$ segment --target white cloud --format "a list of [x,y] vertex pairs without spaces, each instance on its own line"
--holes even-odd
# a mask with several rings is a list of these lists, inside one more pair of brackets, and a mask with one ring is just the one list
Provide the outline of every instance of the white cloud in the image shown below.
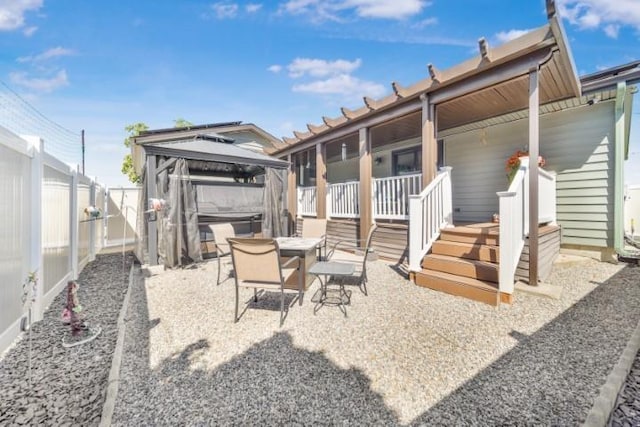
[[506,31],[502,31],[494,35],[496,39],[497,39],[499,43],[505,43],[515,39],[531,31],[531,29],[513,29]]
[[267,70],[273,73],[279,73],[282,69],[283,68],[281,65],[275,64],[268,67]]
[[257,12],[261,9],[263,5],[258,3],[250,3],[245,6],[246,13],[253,13]]
[[640,1],[636,0],[557,0],[560,15],[568,20],[571,24],[583,29],[597,29],[602,28],[606,35],[612,38],[616,38],[621,27],[624,26],[630,26],[640,30]]
[[74,51],[70,49],[64,48],[59,46],[47,50],[39,54],[22,57],[17,58],[17,62],[23,63],[30,62],[40,62],[57,57],[73,55]]
[[296,58],[287,67],[290,77],[297,78],[307,75],[314,77],[322,77],[340,74],[349,74],[359,68],[362,62],[360,58],[353,61],[351,61],[340,59],[333,61],[328,61],[320,59],[302,58]]
[[9,31],[19,29],[25,25],[25,12],[37,10],[43,5],[43,0],[0,0],[0,31]]
[[607,36],[614,39],[618,37],[620,26],[615,24],[609,24],[604,27],[604,31]]
[[385,93],[386,89],[383,85],[374,82],[363,80],[348,74],[339,74],[324,80],[318,80],[308,83],[294,85],[292,89],[295,92],[299,92],[328,95],[339,95],[346,96],[350,98],[360,97],[364,96],[379,97]]
[[23,30],[23,34],[27,37],[31,37],[38,29],[38,27],[36,26],[31,26],[29,27],[28,27]]
[[434,17],[430,17],[430,18],[423,19],[417,22],[412,25],[412,28],[417,29],[422,29],[429,26],[435,25],[438,23],[438,19]]
[[66,70],[63,69],[58,71],[55,75],[50,78],[44,78],[30,77],[26,72],[14,72],[9,74],[10,81],[15,84],[34,91],[47,93],[69,84]]
[[235,18],[237,15],[239,7],[237,3],[233,3],[218,2],[211,5],[211,9],[212,9],[214,13],[216,18],[221,19],[226,19]]
[[334,21],[342,21],[344,13],[351,13],[360,18],[399,19],[404,19],[419,14],[430,2],[423,0],[289,0],[280,5],[280,12],[298,15],[306,15],[315,21],[331,20]]

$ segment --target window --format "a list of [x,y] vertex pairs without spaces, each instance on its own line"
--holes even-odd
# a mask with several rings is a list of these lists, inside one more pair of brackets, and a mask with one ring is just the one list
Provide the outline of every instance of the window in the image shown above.
[[393,174],[394,176],[418,173],[422,172],[421,157],[421,146],[417,146],[408,149],[400,150],[393,152],[392,157],[392,162]]

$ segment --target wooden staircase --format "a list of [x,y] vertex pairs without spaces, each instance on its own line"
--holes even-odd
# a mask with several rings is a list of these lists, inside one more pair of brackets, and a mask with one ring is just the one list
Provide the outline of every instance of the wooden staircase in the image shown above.
[[511,295],[500,293],[498,289],[499,265],[499,225],[492,223],[482,223],[451,228],[442,230],[439,240],[435,241],[429,254],[425,256],[422,262],[422,271],[415,273],[414,281],[417,285],[497,306],[500,302],[511,303]]

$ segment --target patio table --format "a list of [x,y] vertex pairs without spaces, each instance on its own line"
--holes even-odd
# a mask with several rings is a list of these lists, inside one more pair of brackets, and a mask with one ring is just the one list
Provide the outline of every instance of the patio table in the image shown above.
[[[310,274],[317,276],[320,281],[321,287],[321,292],[320,297],[314,309],[314,313],[325,304],[333,304],[338,305],[346,317],[347,314],[345,305],[349,303],[350,299],[350,290],[348,294],[344,287],[344,278],[352,276],[355,271],[355,265],[350,263],[334,262],[319,262],[313,265],[309,271]],[[335,297],[327,297],[327,288],[331,277],[337,280],[339,286],[338,295]],[[323,274],[325,277],[324,284],[321,278]]]
[[[304,290],[306,291],[314,280],[314,276],[309,274],[309,270],[316,261],[316,249],[323,239],[319,238],[282,237],[281,237],[275,238],[278,243],[283,262],[292,257],[299,256],[302,262],[301,268],[301,272],[304,276]],[[298,277],[295,273],[285,284],[285,288],[298,289]]]

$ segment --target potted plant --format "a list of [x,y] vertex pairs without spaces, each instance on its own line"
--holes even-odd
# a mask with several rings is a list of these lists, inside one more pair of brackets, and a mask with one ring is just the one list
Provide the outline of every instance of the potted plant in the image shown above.
[[[520,165],[520,157],[529,157],[529,151],[524,151],[518,150],[507,159],[505,166],[509,183],[511,183],[516,174],[519,169]],[[546,163],[545,159],[541,156],[538,156],[538,167],[544,167]]]

